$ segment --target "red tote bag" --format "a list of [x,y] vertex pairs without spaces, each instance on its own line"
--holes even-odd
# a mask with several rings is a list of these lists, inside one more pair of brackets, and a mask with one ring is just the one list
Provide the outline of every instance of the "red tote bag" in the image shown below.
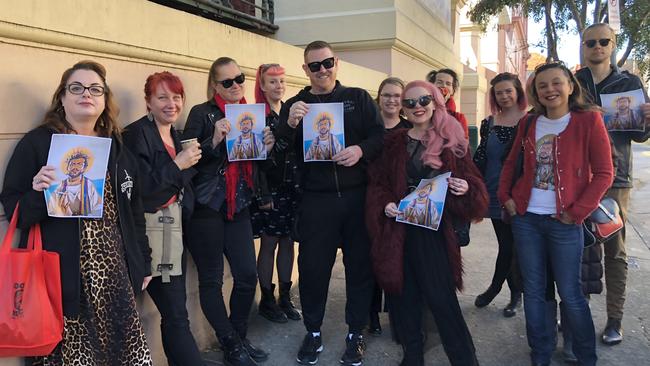
[[40,225],[36,224],[30,230],[26,249],[10,248],[17,224],[18,208],[17,206],[0,249],[0,357],[42,356],[50,354],[62,339],[63,323],[60,270],[58,253],[45,251],[42,248]]

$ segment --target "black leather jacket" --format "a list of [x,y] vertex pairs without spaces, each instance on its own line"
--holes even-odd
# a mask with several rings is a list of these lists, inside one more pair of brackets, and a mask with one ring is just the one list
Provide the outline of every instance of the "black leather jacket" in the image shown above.
[[[63,308],[65,316],[74,316],[79,313],[80,299],[80,219],[48,217],[44,193],[32,190],[32,179],[47,161],[53,130],[42,126],[27,133],[18,143],[6,169],[4,184],[0,200],[9,219],[17,203],[20,203],[18,227],[26,231],[34,224],[40,223],[42,232],[43,249],[59,253],[61,270]],[[141,199],[140,180],[137,163],[132,154],[126,149],[118,138],[113,136],[108,167],[115,192],[119,215],[119,220],[131,285],[136,294],[141,291],[143,278],[151,274],[151,252],[145,232],[144,212]],[[27,236],[21,235],[21,245],[26,246]]]

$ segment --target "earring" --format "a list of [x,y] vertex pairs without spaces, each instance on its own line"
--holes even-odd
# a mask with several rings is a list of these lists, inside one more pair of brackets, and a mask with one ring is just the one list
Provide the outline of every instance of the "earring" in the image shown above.
[[147,119],[151,122],[155,121],[154,120],[154,119],[153,115],[151,111],[150,110],[147,114]]

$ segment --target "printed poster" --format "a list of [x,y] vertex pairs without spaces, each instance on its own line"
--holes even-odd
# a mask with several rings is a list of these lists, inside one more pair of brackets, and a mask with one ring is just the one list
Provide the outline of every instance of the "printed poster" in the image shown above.
[[303,119],[303,150],[305,162],[324,161],[332,161],[332,157],[345,148],[343,103],[317,103],[315,104],[309,104],[309,111]]
[[67,134],[53,134],[47,162],[48,165],[55,167],[56,181],[44,193],[49,216],[67,218],[101,218],[103,214],[103,196],[111,143],[111,138],[105,138]]
[[645,131],[645,125],[643,115],[640,108],[641,104],[645,103],[645,98],[642,88],[636,90],[610,94],[600,94],[601,101],[604,112],[603,118],[608,131]]
[[397,222],[423,227],[432,230],[438,230],[441,220],[447,192],[448,185],[447,178],[451,177],[451,172],[447,172],[430,179],[422,179],[414,191],[409,194],[399,202],[398,209],[400,212],[396,218]]
[[225,109],[225,116],[232,126],[226,138],[228,161],[261,160],[266,160],[267,156],[267,152],[263,140],[263,131],[266,125],[265,108],[265,104],[226,104]]

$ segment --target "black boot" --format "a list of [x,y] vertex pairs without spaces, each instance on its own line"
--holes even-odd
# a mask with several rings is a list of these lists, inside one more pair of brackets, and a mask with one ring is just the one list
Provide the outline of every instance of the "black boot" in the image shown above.
[[274,293],[275,285],[271,284],[271,289],[261,287],[261,298],[258,309],[259,310],[259,314],[270,321],[278,323],[285,323],[288,321],[287,317],[283,311],[278,305],[275,298]]
[[295,307],[291,300],[290,289],[291,291],[292,282],[280,282],[279,287],[279,306],[286,315],[287,318],[293,320],[301,320],[301,316],[299,311]]
[[512,317],[516,315],[517,309],[519,306],[521,302],[522,293],[519,291],[512,291],[510,301],[507,306],[503,309],[503,313],[504,317]]
[[490,304],[500,291],[490,286],[485,292],[477,296],[476,300],[475,301],[475,306],[481,308],[486,306]]
[[232,335],[222,338],[221,342],[223,346],[224,358],[224,365],[229,366],[257,366],[257,364],[250,356],[248,352],[245,348],[241,340],[237,334],[233,333]]

